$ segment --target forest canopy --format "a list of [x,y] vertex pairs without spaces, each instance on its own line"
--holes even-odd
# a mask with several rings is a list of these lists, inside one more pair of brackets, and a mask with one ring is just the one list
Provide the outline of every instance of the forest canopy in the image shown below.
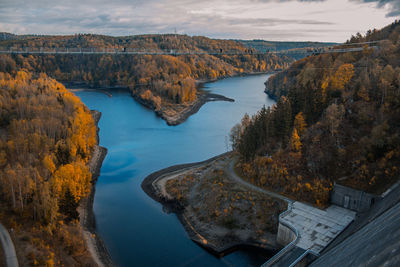
[[288,69],[274,75],[266,83],[266,92],[278,102],[271,108],[264,108],[251,118],[245,116],[240,124],[234,127],[231,132],[232,145],[242,156],[242,172],[257,184],[303,200],[322,205],[329,200],[329,192],[335,182],[376,194],[380,194],[398,180],[400,161],[400,22],[396,22],[382,29],[370,31],[364,36],[360,35],[353,36],[347,44],[371,41],[380,41],[377,49],[366,47],[361,52],[335,53],[316,55],[295,62]]
[[[159,51],[182,51],[203,52],[228,51],[236,53],[245,53],[241,55],[191,55],[183,56],[161,55],[36,55],[17,54],[0,56],[0,72],[14,72],[19,69],[24,68],[32,72],[42,72],[62,82],[83,82],[92,86],[101,86],[116,85],[129,87],[134,95],[143,100],[149,101],[155,109],[159,109],[166,104],[183,104],[192,102],[197,98],[196,80],[211,80],[243,73],[260,72],[269,72],[286,68],[292,62],[290,58],[268,54],[257,54],[255,49],[246,47],[242,43],[231,40],[216,40],[198,36],[191,37],[184,35],[148,35],[117,37],[87,34],[80,34],[68,36],[27,36],[11,40],[0,41],[0,47],[19,49],[29,48],[34,49],[64,49],[69,48],[80,49],[91,48],[104,50],[109,49],[117,51],[140,51],[144,50]],[[152,94],[145,93],[148,89]]]
[[[24,245],[24,250],[30,250],[28,257],[31,265],[41,265],[52,266],[56,259],[60,260],[61,248],[67,249],[68,253],[77,257],[81,257],[85,248],[83,239],[75,240],[74,237],[81,234],[75,224],[67,225],[63,224],[78,219],[77,208],[80,200],[87,196],[91,188],[91,174],[89,170],[88,163],[96,143],[96,127],[90,111],[85,107],[78,97],[67,91],[63,85],[43,73],[36,76],[25,70],[20,70],[13,74],[0,72],[0,197],[2,205],[0,212],[1,216],[7,215],[5,221],[17,230],[23,230],[31,233],[29,245]],[[57,245],[58,249],[52,245],[55,242],[62,242],[62,246]]]

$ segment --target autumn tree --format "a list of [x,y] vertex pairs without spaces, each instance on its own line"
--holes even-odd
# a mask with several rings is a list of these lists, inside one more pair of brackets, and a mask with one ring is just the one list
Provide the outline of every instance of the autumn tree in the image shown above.
[[299,134],[298,133],[297,129],[294,129],[290,140],[290,147],[292,151],[296,152],[300,152],[301,150],[302,145]]
[[22,216],[31,215],[36,221],[53,224],[58,215],[59,208],[66,200],[73,198],[75,205],[89,193],[91,176],[87,164],[96,142],[96,128],[92,117],[89,111],[76,96],[66,90],[64,86],[42,73],[35,79],[31,73],[21,69],[13,75],[6,73],[0,73],[0,111],[1,131],[5,134],[0,134],[0,195],[13,211],[17,212]]
[[333,88],[336,89],[343,90],[346,84],[350,81],[354,74],[354,68],[353,64],[344,64],[340,66],[334,75],[331,79],[331,83]]
[[[245,72],[255,72],[285,68],[292,59],[286,57],[269,54],[261,55],[211,55],[207,53],[221,50],[242,53],[246,53],[250,50],[240,42],[229,40],[215,40],[204,37],[192,37],[184,35],[178,35],[173,38],[167,35],[146,35],[114,38],[100,35],[79,35],[79,39],[74,36],[38,36],[33,39],[27,36],[19,39],[17,43],[9,40],[4,46],[14,45],[20,48],[28,47],[33,48],[64,48],[73,46],[81,48],[89,47],[102,50],[108,48],[123,51],[135,50],[144,48],[161,52],[167,50],[204,52],[203,55],[176,56],[168,55],[134,55],[113,57],[109,55],[87,55],[83,58],[78,59],[74,56],[68,55],[26,55],[0,55],[0,72],[15,72],[23,68],[35,73],[44,72],[54,78],[65,81],[81,81],[92,86],[100,86],[119,85],[129,87],[135,97],[146,101],[140,101],[159,111],[164,106],[185,105],[191,103],[197,99],[197,91],[196,80],[216,79],[226,77]],[[143,94],[148,90],[152,93],[152,97],[148,98],[148,93]],[[76,68],[77,59],[80,63],[80,68]],[[4,45],[0,40],[0,46]]]
[[307,124],[306,124],[304,116],[302,112],[299,112],[295,117],[294,123],[294,127],[297,132],[300,136],[303,135],[304,131],[306,130]]
[[297,199],[310,202],[319,206],[325,206],[329,200],[329,193],[334,182],[379,195],[398,180],[400,159],[398,136],[400,122],[399,118],[400,96],[400,52],[397,48],[400,41],[400,22],[396,21],[383,29],[371,31],[365,36],[358,34],[348,42],[378,41],[383,40],[378,50],[364,45],[363,51],[344,53],[329,53],[311,56],[296,62],[286,70],[272,76],[266,83],[266,92],[278,102],[271,110],[261,110],[251,118],[251,122],[238,140],[239,145],[237,150],[242,157],[242,171],[249,180],[260,186],[287,194]]

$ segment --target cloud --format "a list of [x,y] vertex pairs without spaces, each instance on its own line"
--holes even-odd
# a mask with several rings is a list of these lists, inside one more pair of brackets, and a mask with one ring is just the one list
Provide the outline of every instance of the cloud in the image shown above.
[[393,17],[400,16],[400,1],[398,0],[351,0],[351,1],[363,3],[376,3],[376,7],[378,8],[382,8],[386,6],[388,6],[390,11],[385,15],[388,17]]
[[272,2],[282,2],[280,3],[293,1],[302,2],[324,2],[328,0],[254,0],[252,1],[261,2],[267,2],[265,3]]
[[71,0],[67,1],[55,0],[37,0],[33,1],[19,0],[0,0],[0,31],[4,31],[22,34],[28,33],[49,34],[95,33],[113,35],[128,35],[150,33],[172,33],[176,28],[179,33],[185,33],[191,35],[204,35],[215,38],[234,38],[282,40],[310,40],[345,41],[353,32],[364,31],[372,27],[380,27],[388,23],[384,12],[388,9],[375,9],[385,5],[362,5],[363,0],[112,0]]
[[243,4],[235,4],[240,7],[235,10],[229,1],[219,1],[222,9],[212,8],[214,1],[205,1],[201,2],[190,0],[177,0],[173,1],[156,0],[144,1],[136,0],[132,1],[122,0],[111,1],[99,0],[87,0],[81,4],[79,0],[70,0],[64,4],[56,1],[43,0],[29,1],[23,8],[18,8],[18,0],[2,0],[0,7],[0,23],[16,24],[16,28],[33,28],[40,29],[39,33],[43,33],[53,26],[54,30],[48,33],[56,31],[60,33],[67,33],[72,30],[98,32],[117,35],[122,34],[148,32],[152,33],[169,29],[171,33],[176,26],[184,31],[195,32],[196,25],[200,28],[205,26],[209,29],[212,24],[213,28],[248,26],[246,27],[260,27],[295,24],[314,25],[330,25],[330,22],[308,19],[287,19],[270,17],[266,18],[246,18],[236,17],[233,13],[240,13]]
[[[382,8],[386,6],[390,7],[389,8],[389,13],[386,14],[386,16],[391,17],[399,16],[400,14],[400,0],[350,0],[348,1],[363,3],[376,3],[376,7],[378,8]],[[268,3],[275,2],[279,2],[281,3],[293,1],[304,2],[324,2],[328,0],[252,0],[254,1]]]
[[212,21],[218,25],[230,25],[235,26],[237,25],[255,27],[263,27],[270,26],[295,24],[298,25],[334,25],[334,23],[325,21],[313,20],[290,19],[270,18],[247,18],[227,17],[216,15],[206,15],[193,13],[195,14],[195,21],[199,20],[202,21]]

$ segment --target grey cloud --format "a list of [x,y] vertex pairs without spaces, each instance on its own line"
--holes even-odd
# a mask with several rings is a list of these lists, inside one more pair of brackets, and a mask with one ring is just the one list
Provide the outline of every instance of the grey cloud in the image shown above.
[[387,5],[390,7],[390,12],[385,16],[390,17],[400,16],[400,0],[350,0],[354,2],[367,3],[376,3],[377,8],[381,8]]
[[[363,3],[375,3],[377,4],[377,8],[381,8],[385,6],[385,5],[389,5],[390,9],[390,11],[387,15],[388,17],[392,17],[399,16],[400,14],[400,0],[350,0],[348,1]],[[327,0],[254,0],[252,1],[261,2],[287,2],[291,1],[306,2],[323,2]]]
[[288,2],[292,1],[303,2],[324,2],[327,0],[254,0],[252,1],[261,2]]
[[254,18],[241,19],[236,18],[232,19],[228,19],[227,22],[231,25],[238,25],[245,24],[255,26],[272,26],[280,24],[294,24],[313,25],[334,25],[334,23],[322,21],[310,20],[298,20],[294,19],[294,20],[287,19],[265,18]]
[[[339,32],[335,35],[332,31],[334,23],[317,19],[310,19],[306,12],[316,10],[305,3],[306,8],[298,11],[301,16],[287,16],[283,13],[273,15],[277,17],[260,17],[242,16],[243,13],[252,14],[252,9],[265,6],[260,2],[282,2],[283,7],[285,2],[322,2],[326,0],[111,0],[71,0],[67,1],[51,0],[0,0],[0,31],[7,31],[17,33],[58,34],[71,34],[81,32],[85,32],[115,35],[127,35],[149,33],[172,33],[176,27],[178,32],[193,35],[204,35],[219,38],[264,38],[278,40],[339,40],[347,38],[352,32],[347,33]],[[372,0],[347,0],[352,1],[364,2]],[[295,25],[301,25],[301,30]],[[382,2],[377,6],[383,6]]]
[[[169,1],[157,0],[153,0],[154,3],[139,1],[131,1],[121,0],[113,1],[111,6],[108,6],[111,1],[100,0],[96,1],[97,5],[92,5],[95,0],[89,0],[80,5],[77,0],[72,0],[63,6],[56,3],[52,6],[47,4],[50,0],[44,0],[30,1],[28,5],[32,5],[31,8],[18,9],[16,12],[12,12],[13,6],[19,1],[15,1],[4,0],[0,5],[0,22],[7,23],[21,24],[27,26],[33,25],[39,29],[41,25],[45,29],[49,28],[53,25],[56,31],[62,32],[64,27],[65,34],[72,30],[81,29],[84,31],[95,31],[105,33],[121,34],[128,33],[141,33],[138,31],[157,32],[169,29],[173,29],[178,26],[187,31],[194,28],[209,27],[209,25],[216,25],[212,28],[235,26],[257,27],[293,24],[316,25],[328,25],[332,23],[322,21],[270,18],[226,18],[218,15],[202,14],[190,14],[184,9],[179,9],[180,4],[195,2],[197,1],[183,0],[174,1],[179,5],[174,5]],[[144,6],[146,9],[143,13],[136,9]],[[152,8],[156,2],[159,8]],[[7,7],[1,7],[3,5],[9,6]],[[122,15],[117,13],[122,11]],[[79,6],[79,10],[75,8]]]

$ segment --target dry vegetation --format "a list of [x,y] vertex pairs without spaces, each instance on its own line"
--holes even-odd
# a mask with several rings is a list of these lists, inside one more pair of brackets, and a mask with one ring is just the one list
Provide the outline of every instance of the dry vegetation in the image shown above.
[[232,159],[230,157],[221,159],[208,165],[183,174],[173,179],[168,180],[166,184],[166,192],[174,199],[175,199],[185,207],[184,215],[201,235],[211,243],[218,246],[228,246],[233,243],[242,242],[254,242],[265,243],[274,246],[278,223],[278,216],[282,211],[286,209],[286,204],[279,200],[274,199],[262,193],[250,190],[230,179],[226,169]]

